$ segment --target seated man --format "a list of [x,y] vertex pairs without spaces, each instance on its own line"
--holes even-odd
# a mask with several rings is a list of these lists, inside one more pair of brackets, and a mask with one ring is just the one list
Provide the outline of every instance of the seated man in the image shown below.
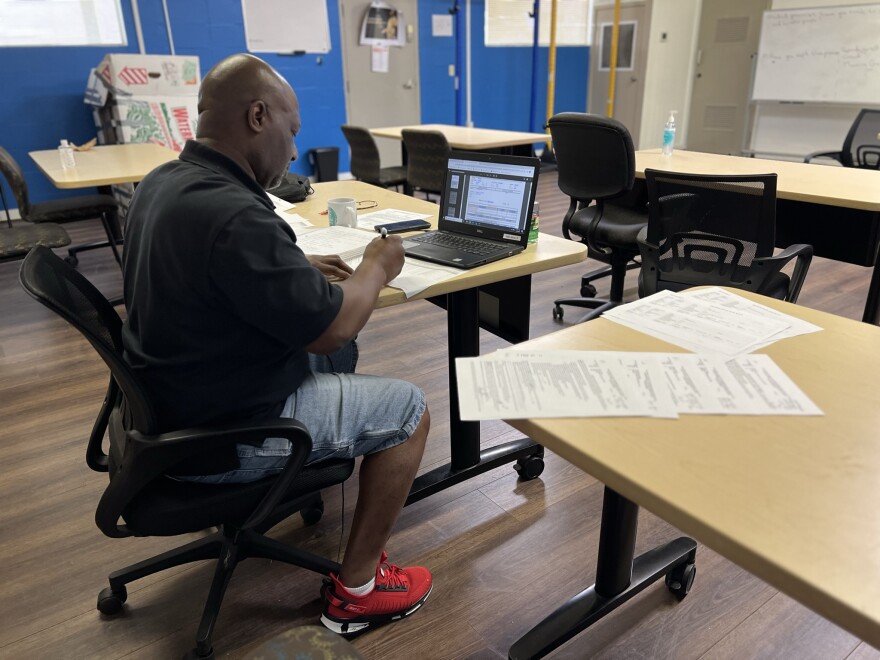
[[[264,61],[249,55],[235,55],[220,62],[204,78],[199,97],[199,120],[196,140],[187,143],[178,160],[155,169],[137,188],[128,214],[124,258],[124,291],[128,317],[122,332],[126,358],[148,387],[162,431],[231,420],[295,417],[304,423],[314,439],[309,463],[332,457],[362,456],[358,502],[341,569],[326,590],[322,623],[338,633],[352,633],[408,615],[423,603],[432,589],[432,575],[423,567],[400,568],[387,562],[383,549],[422,459],[430,420],[422,391],[407,382],[348,373],[323,373],[310,370],[309,353],[337,357],[369,319],[381,289],[400,272],[404,261],[400,238],[374,239],[353,273],[338,257],[307,258],[297,246],[295,233],[275,212],[264,190],[278,184],[297,154],[293,141],[300,129],[298,101],[290,85]],[[175,477],[216,483],[250,481],[281,472],[291,450],[287,439],[268,439],[258,446],[238,445],[235,452],[214,454],[177,468]],[[350,371],[352,355],[331,362],[334,371]]]

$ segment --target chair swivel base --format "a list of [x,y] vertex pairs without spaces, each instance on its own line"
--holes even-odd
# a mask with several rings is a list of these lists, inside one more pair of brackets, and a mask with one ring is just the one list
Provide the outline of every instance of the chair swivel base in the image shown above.
[[554,321],[562,321],[564,317],[564,310],[562,305],[568,305],[580,308],[593,310],[577,321],[578,323],[597,318],[610,309],[622,303],[598,298],[565,298],[554,301],[554,307],[552,313]]

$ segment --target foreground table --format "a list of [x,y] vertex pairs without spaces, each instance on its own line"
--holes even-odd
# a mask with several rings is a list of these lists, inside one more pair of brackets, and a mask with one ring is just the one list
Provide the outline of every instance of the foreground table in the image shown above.
[[[880,648],[880,517],[876,504],[880,490],[880,444],[876,441],[880,420],[875,383],[880,364],[880,328],[752,294],[737,293],[824,327],[824,331],[782,341],[759,351],[767,353],[826,414],[821,417],[682,416],[679,420],[629,419],[550,419],[513,421],[509,423],[606,484],[596,585],[566,603],[513,645],[510,658],[541,657],[667,572],[652,573],[652,567],[683,568],[692,558],[692,541],[681,538],[630,563],[638,506],[642,506],[855,635]],[[531,349],[566,349],[678,351],[682,350],[602,318],[533,340],[522,346]]]
[[777,220],[776,243],[780,248],[800,242],[812,245],[817,256],[874,268],[862,321],[880,323],[880,271],[877,267],[878,248],[880,244],[880,171],[682,151],[674,151],[671,156],[663,156],[659,150],[636,151],[636,176],[644,179],[645,168],[697,174],[750,174],[777,173]]
[[[523,477],[537,477],[543,468],[543,449],[527,437],[480,451],[480,422],[464,422],[460,419],[454,358],[479,355],[479,332],[481,327],[513,343],[528,339],[531,281],[532,274],[584,261],[587,248],[581,244],[541,233],[539,240],[520,254],[462,273],[453,279],[441,282],[408,299],[400,290],[386,287],[380,294],[377,306],[381,308],[423,298],[446,309],[449,347],[450,427],[451,462],[417,477],[406,503],[410,504],[452,485],[515,460]],[[429,214],[431,223],[436,226],[439,208],[436,204],[357,181],[339,181],[314,184],[315,194],[292,210],[319,226],[327,225],[326,202],[333,197],[352,197],[359,201],[372,200],[378,205],[360,213],[367,213],[385,208],[393,208]]]

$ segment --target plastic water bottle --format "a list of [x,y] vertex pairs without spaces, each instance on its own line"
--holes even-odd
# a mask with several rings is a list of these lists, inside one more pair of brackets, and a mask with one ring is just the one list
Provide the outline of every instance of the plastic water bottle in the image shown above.
[[528,239],[529,244],[537,243],[539,231],[539,202],[535,201],[534,203]]
[[58,146],[61,165],[63,169],[68,169],[75,168],[76,166],[75,158],[73,148],[65,138],[60,141],[60,146]]
[[675,138],[676,127],[675,122],[675,117],[676,111],[672,110],[664,127],[662,142],[662,155],[669,156],[673,153]]

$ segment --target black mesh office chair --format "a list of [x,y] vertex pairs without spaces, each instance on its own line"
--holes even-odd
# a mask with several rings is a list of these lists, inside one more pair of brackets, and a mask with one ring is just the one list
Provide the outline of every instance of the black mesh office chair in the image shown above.
[[438,131],[405,129],[401,132],[407,156],[407,187],[410,194],[417,190],[423,192],[428,196],[433,195],[441,196],[448,164],[448,159],[451,149],[444,134]]
[[[99,594],[97,608],[106,615],[120,612],[127,597],[126,584],[157,572],[197,560],[217,559],[215,573],[198,631],[194,658],[213,658],[212,633],[226,588],[237,563],[249,557],[261,557],[289,563],[326,575],[340,568],[336,563],[264,536],[265,531],[299,510],[308,524],[318,521],[323,511],[319,489],[345,481],[353,472],[354,460],[327,461],[303,468],[311,449],[311,436],[297,420],[283,419],[188,429],[158,433],[150,399],[122,356],[121,320],[105,298],[84,277],[47,248],[37,247],[25,258],[20,271],[20,282],[29,294],[69,322],[91,343],[110,369],[111,377],[105,400],[91,434],[86,451],[86,462],[94,471],[109,472],[110,481],[97,507],[96,523],[105,535],[115,538],[135,536],[170,536],[216,528],[220,530],[173,550],[109,574],[110,586]],[[213,452],[238,442],[258,441],[266,437],[289,438],[294,449],[281,475],[246,484],[210,485],[173,480],[164,475],[176,465],[200,453]],[[103,452],[103,438],[109,426],[109,453]]]
[[406,166],[381,167],[379,151],[375,141],[368,129],[361,127],[349,125],[342,125],[341,129],[350,147],[351,163],[351,173],[356,179],[386,188],[404,186],[406,182]]
[[[791,302],[796,302],[814,253],[811,245],[793,244],[774,257],[775,232],[776,175],[701,175],[674,173],[645,169],[649,204],[649,223],[639,236],[642,264],[639,281],[639,296],[647,296],[661,290],[679,291],[696,285],[720,285],[744,289]],[[796,258],[791,278],[780,270]]]
[[[626,271],[639,266],[633,259],[638,255],[637,234],[648,223],[643,198],[632,192],[635,174],[635,155],[631,136],[625,126],[616,120],[592,114],[567,112],[555,115],[548,121],[558,168],[558,184],[560,189],[571,198],[570,207],[563,221],[563,235],[568,239],[580,241],[588,246],[588,256],[609,265],[581,277],[581,298],[561,298],[554,302],[553,317],[563,319],[562,304],[595,310],[585,318],[591,318],[622,301]],[[594,298],[596,291],[593,280],[611,275],[610,295],[608,300]]]
[[857,116],[848,132],[841,150],[837,151],[814,152],[805,157],[804,162],[808,163],[817,158],[831,158],[846,167],[873,169],[880,170],[880,109],[862,109]]
[[12,220],[2,182],[0,180],[0,200],[4,209],[6,221],[5,226],[0,222],[0,263],[22,259],[36,246],[43,246],[49,248],[57,248],[69,245],[71,240],[64,227],[53,223],[46,223],[36,224],[20,219]]
[[[107,235],[108,242],[118,263],[122,263],[117,247],[117,242],[120,237],[117,202],[111,195],[99,194],[65,198],[32,204],[29,197],[27,185],[20,166],[4,148],[0,147],[0,171],[7,180],[15,198],[21,218],[35,224],[50,223],[61,224],[81,220],[100,219]],[[73,246],[68,249],[68,262],[75,266],[77,262],[77,252],[108,246],[103,242]]]

